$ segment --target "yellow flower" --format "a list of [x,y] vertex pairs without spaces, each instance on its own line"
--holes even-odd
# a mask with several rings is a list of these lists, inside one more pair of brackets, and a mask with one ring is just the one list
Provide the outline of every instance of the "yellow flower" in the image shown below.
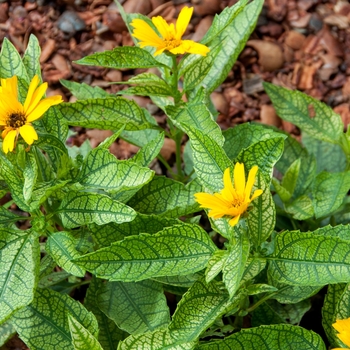
[[338,338],[349,348],[335,348],[331,350],[340,350],[349,349],[350,347],[350,318],[348,318],[346,319],[338,320],[334,323],[332,325],[339,333],[337,334]]
[[6,153],[13,151],[17,139],[20,134],[26,143],[30,146],[38,138],[37,134],[31,123],[32,122],[40,118],[51,106],[63,102],[62,97],[58,95],[42,99],[47,89],[47,83],[44,83],[39,86],[40,82],[39,78],[36,74],[31,81],[24,105],[21,104],[18,99],[18,85],[17,76],[5,79],[1,79],[0,96],[0,128],[3,129],[2,135],[3,141],[3,151]]
[[210,209],[208,216],[217,219],[226,216],[233,217],[229,222],[230,226],[235,226],[238,222],[241,216],[247,209],[250,203],[256,198],[261,195],[263,191],[260,189],[254,191],[254,192],[251,198],[250,196],[258,168],[257,166],[253,166],[249,172],[247,183],[246,184],[245,175],[244,164],[240,163],[236,163],[234,169],[234,186],[233,186],[230,174],[230,168],[227,168],[224,173],[223,179],[224,187],[220,193],[209,194],[207,193],[199,193],[195,194],[196,199],[202,208]]
[[204,45],[195,42],[191,40],[183,40],[181,39],[189,23],[193,12],[193,8],[184,7],[181,11],[175,25],[173,23],[169,24],[160,16],[152,17],[152,22],[159,32],[160,36],[143,20],[139,19],[134,19],[130,24],[135,28],[132,35],[140,41],[140,47],[151,46],[157,49],[154,55],[156,56],[160,54],[164,51],[168,51],[175,55],[178,54],[190,53],[197,54],[204,56],[211,50]]

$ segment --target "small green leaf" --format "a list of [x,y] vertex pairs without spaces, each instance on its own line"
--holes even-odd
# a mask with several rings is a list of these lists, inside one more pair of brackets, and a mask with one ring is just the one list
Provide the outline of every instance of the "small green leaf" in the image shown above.
[[98,291],[97,302],[100,309],[122,329],[133,335],[141,334],[147,332],[156,330],[158,328],[165,328],[170,321],[170,316],[169,311],[161,284],[157,282],[148,280],[136,282],[109,282],[101,286]]
[[26,153],[26,158],[24,172],[23,170],[24,179],[23,196],[27,204],[32,196],[33,191],[37,178],[38,174],[38,170],[35,157],[32,153]]
[[208,262],[207,267],[205,273],[206,278],[205,279],[206,283],[210,283],[222,270],[228,257],[229,253],[227,250],[216,250],[213,254]]
[[72,228],[91,223],[96,223],[100,225],[109,223],[110,222],[115,222],[119,223],[131,221],[135,218],[136,214],[134,210],[122,203],[111,199],[107,196],[93,193],[79,192],[70,191],[64,198],[56,212],[61,218],[63,226],[67,228]]
[[269,284],[255,284],[248,286],[246,289],[247,294],[250,295],[254,295],[262,293],[269,293],[274,292],[278,290],[276,287],[268,285]]
[[294,191],[296,186],[298,175],[299,175],[301,160],[299,157],[297,160],[292,163],[285,173],[283,178],[281,184],[289,193],[293,194]]
[[41,50],[39,42],[35,35],[31,34],[29,38],[29,41],[25,52],[23,56],[23,63],[30,81],[36,75],[40,76],[41,78],[41,73],[40,60]]
[[81,303],[64,294],[61,294],[50,289],[38,289],[32,303],[28,306],[18,311],[12,316],[11,321],[15,327],[20,337],[30,349],[36,349],[55,350],[59,349],[74,350],[68,322],[67,311],[85,328],[95,337],[98,335],[98,327],[96,319],[92,313],[87,311]]
[[268,83],[264,83],[264,87],[270,98],[275,108],[277,113],[281,118],[294,124],[300,128],[304,132],[315,138],[332,143],[337,143],[343,131],[343,123],[339,115],[333,112],[333,110],[325,104],[309,96],[298,91],[293,91]]
[[306,195],[304,195],[299,197],[292,202],[285,205],[285,208],[288,213],[292,215],[294,219],[299,220],[305,220],[310,218],[313,217],[314,213],[314,209],[312,200]]
[[95,336],[90,333],[90,331],[85,328],[80,322],[75,319],[72,315],[68,314],[68,321],[70,333],[72,338],[72,342],[75,350],[103,350],[101,345],[95,337]]
[[198,226],[184,223],[165,228],[161,231],[153,235],[143,234],[136,236],[126,237],[123,241],[114,243],[109,247],[103,248],[95,252],[74,260],[74,262],[92,272],[98,277],[113,280],[128,282],[138,281],[154,277],[167,276],[185,275],[199,271],[204,269],[210,257],[216,248],[212,241],[204,230]]
[[241,281],[242,283],[252,279],[255,277],[265,268],[266,264],[266,259],[257,257],[248,257],[243,275]]
[[39,259],[40,253],[37,235],[28,231],[13,230],[7,229],[0,229],[0,263],[1,267],[0,282],[0,323],[6,320],[14,311],[31,303],[37,283],[37,276],[39,273]]
[[314,186],[313,191],[313,201],[315,213],[316,218],[317,218],[331,214],[334,210],[338,209],[343,201],[345,196],[350,188],[350,171],[338,173],[331,173],[323,172],[317,175]]
[[107,92],[101,88],[97,86],[94,87],[84,83],[79,83],[71,81],[65,80],[60,80],[60,83],[69,90],[72,94],[74,96],[79,100],[106,98],[111,97],[111,95]]
[[272,184],[275,191],[282,201],[284,203],[288,202],[291,199],[292,195],[288,190],[284,188],[276,178],[272,178],[271,181]]
[[9,322],[6,322],[0,325],[0,347],[2,347],[10,338],[16,334],[16,331],[13,325]]
[[99,52],[85,57],[77,61],[75,63],[83,65],[98,66],[117,69],[122,69],[126,68],[130,69],[141,68],[150,68],[152,67],[165,66],[153,58],[153,57],[150,53],[143,49],[136,47],[125,46],[123,47],[118,47],[110,51]]
[[10,226],[14,223],[21,220],[27,220],[27,218],[26,216],[22,216],[16,215],[9,210],[4,208],[3,206],[0,206],[0,224],[3,226]]

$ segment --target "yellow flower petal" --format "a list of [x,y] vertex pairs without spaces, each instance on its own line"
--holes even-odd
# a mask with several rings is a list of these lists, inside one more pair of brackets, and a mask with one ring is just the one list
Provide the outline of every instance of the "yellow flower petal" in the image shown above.
[[17,76],[13,76],[13,77],[5,79],[1,79],[2,93],[12,95],[17,101],[18,97],[18,91],[17,87],[18,85],[18,81]]
[[145,46],[150,46],[157,47],[163,45],[163,41],[158,35],[151,27],[150,25],[143,20],[139,19],[135,19],[129,24],[135,28],[132,35],[136,38],[140,40]]
[[248,177],[248,178],[245,190],[245,199],[246,201],[249,200],[250,194],[252,190],[255,180],[256,174],[258,170],[258,168],[255,164],[255,166],[253,166],[249,172]]
[[30,115],[33,110],[37,108],[37,106],[41,100],[45,93],[47,89],[48,85],[47,83],[44,83],[40,85],[34,92],[29,105],[25,112],[26,115]]
[[14,148],[16,135],[17,135],[17,131],[16,130],[12,130],[8,132],[4,138],[3,143],[3,150],[6,155],[9,151],[12,152]]
[[19,128],[19,130],[20,134],[24,140],[28,145],[31,145],[34,141],[38,139],[38,136],[35,130],[32,125],[28,124],[26,124]]
[[158,17],[152,17],[152,22],[155,26],[161,35],[163,39],[167,40],[171,40],[175,33],[173,28],[171,28],[168,24],[161,16],[156,16]]
[[44,99],[40,101],[36,107],[27,117],[27,121],[30,122],[34,121],[40,118],[51,106],[56,105],[62,102],[63,102],[62,97],[59,95],[55,95],[57,96],[52,96]]
[[249,202],[253,201],[255,199],[263,193],[263,190],[259,189],[257,190],[255,190],[252,197],[250,198]]
[[29,86],[29,87],[26,99],[23,107],[25,112],[27,112],[28,109],[31,104],[33,96],[34,93],[40,82],[39,76],[35,75],[32,80]]
[[231,226],[235,226],[238,222],[240,218],[240,215],[236,215],[238,216],[232,218],[229,222],[229,223]]
[[234,168],[234,184],[236,191],[236,192],[239,197],[243,197],[243,196],[245,189],[245,175],[244,164],[242,163],[236,163],[235,167]]
[[185,32],[188,25],[192,16],[193,12],[193,6],[192,8],[188,8],[186,5],[185,7],[183,7],[179,14],[179,16],[176,22],[176,34],[175,38],[178,40],[180,40]]

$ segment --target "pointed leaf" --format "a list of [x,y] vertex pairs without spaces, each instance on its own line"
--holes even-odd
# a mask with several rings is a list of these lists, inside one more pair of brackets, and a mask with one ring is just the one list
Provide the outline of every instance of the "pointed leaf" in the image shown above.
[[23,64],[25,68],[28,75],[29,80],[33,80],[32,79],[35,75],[39,75],[39,79],[41,77],[41,73],[40,60],[41,50],[39,42],[35,35],[31,34],[29,38],[29,41],[25,52],[23,56]]
[[227,250],[216,250],[208,262],[207,267],[205,272],[205,276],[206,276],[205,280],[207,284],[211,282],[222,270],[228,257],[229,253]]
[[65,80],[60,80],[60,83],[69,90],[72,94],[74,96],[79,100],[106,98],[111,97],[111,95],[107,92],[101,88],[97,86],[94,87],[84,83],[79,83],[71,81]]
[[37,178],[38,174],[38,170],[35,158],[33,154],[31,153],[26,153],[26,158],[24,172],[23,170],[24,179],[23,196],[26,202],[28,203],[28,202],[32,196],[33,190],[36,183]]

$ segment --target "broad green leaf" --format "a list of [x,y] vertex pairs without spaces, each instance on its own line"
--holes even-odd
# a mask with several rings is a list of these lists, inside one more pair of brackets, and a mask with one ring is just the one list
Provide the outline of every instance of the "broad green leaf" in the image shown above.
[[50,289],[38,289],[32,303],[28,306],[18,311],[12,316],[11,321],[16,329],[20,337],[31,350],[55,350],[60,349],[73,350],[72,340],[69,328],[67,312],[80,322],[95,338],[98,333],[98,327],[96,319],[92,313],[87,311],[81,303],[64,294],[61,294]]
[[233,159],[237,158],[239,154],[242,150],[246,149],[255,143],[266,140],[279,137],[286,138],[286,136],[282,133],[260,124],[243,123],[236,126],[223,131],[225,142],[223,147],[225,151],[229,158],[233,160]]
[[185,185],[179,182],[163,176],[156,176],[149,183],[144,186],[128,201],[128,205],[130,206],[140,213],[150,215],[163,215],[169,217],[177,217],[198,211],[199,206],[195,199],[194,194],[200,191],[201,188],[196,180],[193,181]]
[[101,344],[104,350],[115,350],[118,342],[126,338],[128,334],[117,327],[114,321],[109,318],[101,311],[96,302],[98,296],[98,292],[99,288],[103,285],[103,281],[93,277],[90,283],[84,302],[84,306],[90,311],[94,314],[98,322],[98,326],[99,330],[98,340]]
[[317,175],[314,186],[313,191],[313,202],[315,214],[316,218],[329,215],[340,206],[343,201],[345,196],[350,188],[350,171],[338,173],[333,173],[323,172]]
[[202,332],[203,332],[219,317],[225,313],[229,304],[229,296],[222,288],[222,284],[214,281],[208,284],[202,278],[195,283],[184,295],[179,303],[168,328],[173,337],[180,341],[189,342],[197,340]]
[[208,262],[207,267],[205,273],[206,278],[205,279],[206,283],[210,283],[222,270],[228,257],[229,253],[227,250],[216,250],[210,258]]
[[313,217],[314,213],[314,209],[312,200],[306,195],[304,195],[299,197],[292,202],[285,205],[285,208],[288,213],[292,215],[294,219],[299,220],[305,220],[310,218]]
[[228,247],[229,254],[226,260],[222,271],[223,275],[223,281],[227,290],[228,290],[230,298],[234,296],[239,287],[245,268],[249,254],[250,248],[250,243],[248,237],[245,235],[241,235],[235,239],[231,239],[230,244]]
[[274,166],[283,153],[283,147],[284,141],[282,137],[277,137],[257,142],[252,145],[246,149],[242,150],[238,156],[235,161],[239,162],[243,162],[248,169],[252,168],[255,164],[258,166],[260,171],[263,175],[267,183],[269,183],[272,176],[272,171]]
[[76,247],[77,243],[76,239],[68,232],[61,231],[50,234],[46,242],[45,248],[55,261],[61,267],[66,271],[70,273],[75,276],[84,277],[86,271],[72,262],[72,260],[81,256],[81,254],[77,251]]
[[23,170],[24,179],[23,196],[27,204],[32,196],[32,195],[34,187],[35,186],[38,174],[38,169],[34,155],[31,153],[26,153],[26,158],[24,172]]
[[345,170],[346,166],[346,157],[343,151],[339,145],[335,144],[330,144],[329,142],[325,142],[312,137],[305,133],[302,136],[302,142],[310,154],[314,155],[316,159],[317,165],[317,173],[324,171],[331,172],[341,172]]
[[117,69],[122,69],[126,68],[130,69],[141,68],[145,68],[158,67],[163,65],[155,59],[153,57],[150,53],[143,49],[136,47],[125,46],[123,47],[117,47],[110,51],[98,52],[91,55],[85,57],[77,61],[74,62],[82,65],[99,66]]
[[130,336],[123,341],[118,344],[117,350],[167,350],[193,350],[197,342],[182,343],[173,338],[171,333],[166,329],[162,329],[152,332],[146,333],[139,335],[134,335]]
[[31,303],[37,283],[37,276],[39,273],[39,259],[40,253],[37,235],[28,231],[13,230],[7,229],[0,229],[0,264],[1,268],[0,281],[0,323],[7,319],[14,311]]
[[101,88],[97,86],[93,87],[87,84],[83,83],[79,83],[71,81],[65,80],[60,80],[60,83],[69,90],[72,94],[74,96],[79,100],[93,99],[102,98],[106,98],[111,97],[111,95]]
[[217,249],[208,235],[203,229],[196,225],[186,224],[184,223],[165,228],[161,231],[153,235],[145,234],[126,237],[123,241],[114,243],[109,247],[103,248],[93,253],[88,254],[73,261],[79,265],[94,273],[97,277],[128,282],[143,280],[154,277],[167,276],[185,275],[199,271],[204,269],[211,255]]
[[277,235],[275,242],[275,251],[272,256],[269,256],[269,273],[272,279],[284,283],[297,286],[319,286],[327,284],[347,282],[350,271],[350,257],[348,253],[348,242],[335,237],[325,237],[311,233],[301,233],[297,231],[286,231]]
[[27,72],[20,56],[18,52],[11,42],[6,38],[3,39],[0,55],[0,78],[9,78],[15,75],[20,78],[24,80],[25,82],[29,83],[29,78]]
[[337,237],[341,239],[346,241],[350,241],[350,225],[340,225],[334,226],[329,225],[322,227],[314,231],[313,232],[314,235],[321,235],[327,237]]
[[56,212],[60,217],[65,228],[72,228],[91,223],[95,223],[100,225],[109,223],[110,222],[115,222],[119,223],[131,221],[135,218],[136,214],[134,210],[122,203],[111,199],[107,196],[99,194],[83,192],[78,192],[70,191],[61,203]]
[[133,221],[122,223],[121,224],[111,223],[104,225],[90,224],[89,229],[93,235],[93,238],[100,248],[108,246],[117,241],[122,241],[125,237],[142,233],[148,233],[153,234],[161,231],[165,227],[169,227],[182,222],[177,219],[173,218],[161,217],[157,215],[149,215],[138,214]]
[[259,247],[261,243],[267,240],[273,231],[275,226],[276,218],[276,214],[275,205],[268,185],[265,179],[261,174],[260,169],[257,175],[255,184],[252,192],[257,189],[262,189],[263,193],[258,197],[251,202],[252,209],[248,211],[248,215],[246,219],[247,224],[250,237],[255,247]]
[[285,325],[271,325],[247,329],[243,329],[239,332],[227,337],[223,340],[213,341],[196,347],[195,350],[220,350],[224,349],[247,350],[293,350],[297,349],[310,350],[327,350],[320,336],[313,332],[297,326]]
[[0,206],[0,225],[3,226],[10,226],[14,223],[21,220],[27,220],[27,217],[23,216],[20,216],[13,213],[10,210],[6,209],[2,206]]
[[257,257],[248,257],[243,275],[241,281],[242,283],[250,280],[257,276],[265,267],[266,265],[266,259]]
[[219,192],[223,187],[223,174],[226,168],[232,167],[232,163],[227,156],[220,145],[215,142],[212,138],[198,130],[188,125],[186,126],[186,130],[190,139],[194,162],[194,167],[199,180],[204,187],[214,192]]
[[[64,271],[61,271],[57,272],[53,272],[41,278],[40,279],[38,283],[38,288],[49,288],[58,284],[68,279],[71,275],[71,274]],[[53,267],[56,267],[56,263],[55,266]]]
[[188,288],[190,287],[202,276],[201,273],[193,273],[195,274],[191,274],[182,276],[181,275],[177,276],[169,276],[153,278],[153,280],[154,280],[163,284],[164,285],[169,285],[179,287],[183,287]]
[[151,127],[150,123],[146,120],[143,110],[134,102],[121,97],[111,97],[109,98],[100,98],[83,100],[79,100],[73,103],[62,103],[51,108],[50,111],[54,110],[58,117],[63,120],[66,124],[73,126],[80,126],[88,128],[96,128],[106,130],[114,130],[122,128],[124,126],[127,131],[145,129]]
[[170,321],[170,317],[169,310],[161,284],[155,281],[147,280],[136,282],[110,282],[102,285],[98,291],[97,302],[100,309],[122,329],[133,335],[141,334],[147,332],[151,332],[159,328],[165,328]]
[[93,334],[83,326],[80,322],[75,319],[72,315],[68,314],[68,321],[70,333],[72,338],[72,342],[75,350],[103,350],[101,345]]
[[25,52],[23,56],[23,64],[25,68],[28,75],[29,80],[30,80],[36,75],[38,75],[40,79],[41,77],[41,73],[40,60],[41,50],[39,42],[35,35],[31,34],[29,38],[29,41]]
[[[244,49],[245,44],[255,27],[256,23],[264,2],[263,0],[256,0],[246,6],[234,17],[224,30],[215,36],[215,40],[212,40],[209,47],[214,49],[208,53],[205,59],[209,61],[213,60],[214,64],[204,78],[198,87],[199,88],[202,86],[206,88],[208,92],[214,91],[226,78],[241,51]],[[220,50],[214,50],[218,45]]]
[[6,322],[0,325],[0,347],[2,347],[11,337],[15,335],[16,331],[12,324],[10,322]]
[[264,83],[264,87],[270,98],[275,108],[277,113],[281,118],[290,122],[296,125],[304,132],[315,138],[331,143],[337,143],[343,131],[343,123],[339,115],[333,112],[333,110],[325,104],[305,94],[298,91],[293,91],[268,83]]
[[[332,347],[335,347],[338,342],[338,339],[335,333],[335,329],[331,326],[335,321],[337,307],[339,302],[341,303],[341,297],[344,292],[344,288],[348,286],[344,284],[332,284],[327,287],[327,293],[325,297],[322,309],[322,322],[323,328]],[[347,318],[348,316],[344,317]]]
[[56,175],[52,167],[49,163],[49,161],[47,157],[36,147],[32,147],[31,149],[31,153],[35,156],[36,162],[38,169],[38,182],[47,182],[55,179]]
[[162,132],[157,135],[154,139],[149,142],[137,152],[137,154],[130,159],[129,158],[128,162],[132,162],[137,164],[140,166],[146,167],[149,166],[152,161],[156,158],[160,151],[164,143],[164,133]]

